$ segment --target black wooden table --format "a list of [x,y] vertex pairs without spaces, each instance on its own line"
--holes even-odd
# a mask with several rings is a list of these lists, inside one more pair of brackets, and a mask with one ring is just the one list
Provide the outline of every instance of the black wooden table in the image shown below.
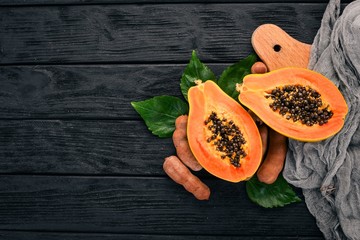
[[164,174],[162,168],[163,158],[176,153],[170,139],[160,139],[151,134],[129,103],[160,95],[181,96],[179,80],[194,48],[200,58],[218,74],[226,67],[252,53],[250,38],[255,28],[264,23],[275,23],[300,41],[311,43],[319,27],[327,1],[259,1],[252,3],[242,0],[218,2],[214,1],[197,1],[135,0],[2,0],[0,13],[0,239],[222,239],[291,239],[314,240],[323,238],[304,202],[276,209],[264,209],[252,203],[247,197],[243,183],[235,184],[216,179],[203,171],[196,174],[212,189],[210,201],[198,201]]

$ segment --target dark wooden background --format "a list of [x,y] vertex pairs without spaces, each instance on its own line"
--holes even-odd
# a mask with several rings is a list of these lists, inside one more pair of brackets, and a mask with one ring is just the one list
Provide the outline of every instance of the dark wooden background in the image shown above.
[[213,192],[209,201],[198,201],[167,177],[162,170],[163,158],[175,153],[170,139],[160,139],[150,134],[138,115],[131,107],[130,102],[165,94],[181,97],[179,80],[193,49],[197,50],[198,56],[219,75],[224,68],[253,52],[249,39],[256,27],[264,23],[275,23],[299,40],[310,44],[319,27],[327,1],[294,0],[280,1],[213,1],[119,0],[2,0],[0,6],[0,239],[90,239],[227,239],[266,240],[285,239],[318,240],[323,238],[314,219],[309,213],[304,202],[277,209],[262,209],[248,200],[243,183],[233,184],[215,178],[204,172],[197,173],[210,187]]

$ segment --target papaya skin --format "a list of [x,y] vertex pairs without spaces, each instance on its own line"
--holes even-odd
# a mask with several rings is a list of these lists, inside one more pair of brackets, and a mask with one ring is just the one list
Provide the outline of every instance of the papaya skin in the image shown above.
[[[247,111],[237,102],[220,89],[218,85],[212,81],[207,81],[191,88],[188,93],[188,99],[190,107],[187,130],[187,135],[190,147],[195,157],[203,168],[213,175],[221,179],[231,182],[238,182],[246,180],[253,176],[261,163],[262,153],[262,147],[261,138],[255,122]],[[222,158],[224,155],[214,144],[208,141],[209,137],[213,135],[204,122],[213,113],[217,113],[222,123],[226,124],[231,120],[234,125],[238,127],[245,140],[243,147],[246,154],[240,158],[240,166],[232,163],[232,159],[229,157]],[[233,136],[228,136],[230,140]],[[227,150],[229,149],[224,145]]]
[[[261,136],[263,147],[263,159],[262,163],[257,172],[258,180],[262,182],[267,184],[271,184],[275,182],[282,170],[286,159],[287,145],[287,137],[280,134],[269,128],[253,113],[252,113],[257,122],[259,122],[259,131]],[[251,69],[251,74],[262,74],[267,72],[267,68],[265,64],[261,62],[256,62]]]
[[[239,88],[240,92],[239,97],[239,101],[257,115],[266,125],[283,135],[300,141],[311,142],[321,141],[334,135],[343,127],[348,108],[343,96],[337,88],[331,81],[321,74],[304,68],[289,67],[279,69],[263,74],[252,74],[245,76],[243,83]],[[320,93],[323,104],[323,106],[329,106],[329,109],[333,112],[333,116],[323,125],[316,124],[310,127],[303,124],[299,121],[295,122],[291,120],[287,120],[277,112],[272,110],[269,106],[272,100],[265,97],[271,90],[286,85],[295,85],[308,86],[312,89]]]

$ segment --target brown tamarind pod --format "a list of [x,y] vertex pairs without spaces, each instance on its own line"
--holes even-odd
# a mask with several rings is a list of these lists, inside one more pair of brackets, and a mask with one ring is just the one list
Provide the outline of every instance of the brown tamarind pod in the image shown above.
[[267,126],[264,124],[263,124],[258,127],[262,142],[262,156],[264,157],[265,154],[267,149],[268,139],[268,131],[269,131]]
[[210,191],[209,187],[202,182],[199,178],[192,174],[188,168],[182,163],[178,157],[174,156],[170,156],[164,159],[163,168],[165,172],[172,180],[181,185],[189,192],[193,194],[198,200],[208,200],[210,196]]
[[202,169],[202,167],[196,159],[192,153],[187,139],[187,122],[188,116],[186,115],[182,115],[177,118],[175,124],[175,130],[172,137],[174,145],[176,149],[177,155],[184,164],[194,171],[198,171]]
[[251,69],[251,73],[255,74],[259,74],[266,73],[268,70],[266,65],[262,62],[256,62],[252,65]]
[[269,128],[269,145],[266,156],[257,172],[258,180],[267,184],[271,184],[275,182],[283,168],[286,157],[287,149],[287,138],[284,136]]

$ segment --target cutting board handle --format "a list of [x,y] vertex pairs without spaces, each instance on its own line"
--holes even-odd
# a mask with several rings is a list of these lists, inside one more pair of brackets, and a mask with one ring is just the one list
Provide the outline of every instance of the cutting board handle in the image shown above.
[[283,30],[279,27],[273,24],[265,24],[259,26],[253,33],[251,41],[254,49],[257,54],[260,58],[267,66],[269,71],[285,67],[300,67],[307,68],[309,61],[311,45],[303,43],[293,38]]

